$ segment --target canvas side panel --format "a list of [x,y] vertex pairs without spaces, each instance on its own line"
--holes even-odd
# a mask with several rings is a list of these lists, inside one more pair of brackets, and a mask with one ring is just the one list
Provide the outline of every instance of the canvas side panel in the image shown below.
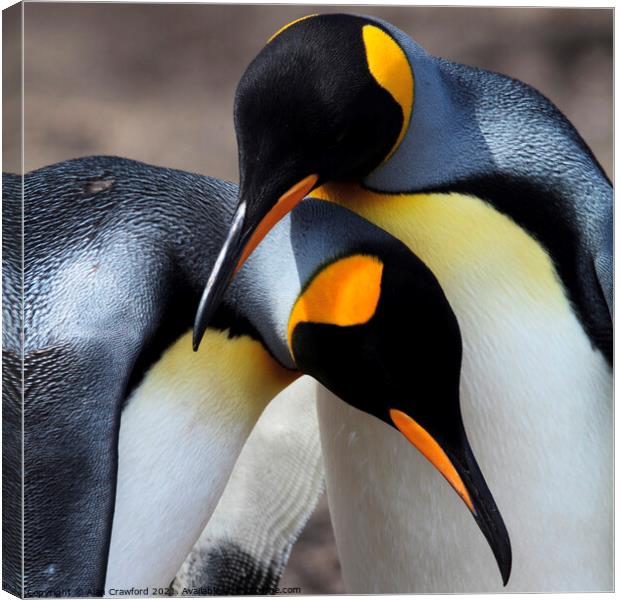
[[2,195],[3,303],[3,353],[2,358],[3,442],[2,481],[3,509],[2,522],[3,533],[2,548],[2,589],[23,598],[22,564],[22,493],[23,455],[22,432],[23,399],[22,310],[22,183],[22,68],[23,4],[19,3],[2,11],[3,78],[2,83],[3,119],[2,151],[3,167]]
[[2,11],[2,115],[3,119],[2,152],[3,172],[22,173],[22,38],[22,27],[23,3],[20,2]]

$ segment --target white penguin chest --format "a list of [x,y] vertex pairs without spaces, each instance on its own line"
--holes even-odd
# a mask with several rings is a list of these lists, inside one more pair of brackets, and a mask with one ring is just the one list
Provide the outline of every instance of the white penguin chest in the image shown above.
[[295,378],[295,374],[280,367],[259,343],[246,337],[229,338],[226,332],[207,330],[198,353],[191,351],[191,331],[178,339],[147,372],[122,414],[119,438],[119,461],[115,510],[105,588],[112,595],[119,589],[168,586],[204,528],[220,497],[243,445],[267,403]]

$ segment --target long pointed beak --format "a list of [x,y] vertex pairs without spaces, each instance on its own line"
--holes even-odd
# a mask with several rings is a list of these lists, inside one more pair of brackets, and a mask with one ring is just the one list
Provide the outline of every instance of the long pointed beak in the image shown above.
[[193,350],[197,351],[207,326],[220,302],[231,280],[244,247],[244,226],[246,210],[246,204],[242,201],[239,205],[233,219],[231,227],[216,260],[207,282],[200,301],[195,319],[193,333]]
[[490,546],[498,565],[504,586],[508,583],[511,570],[512,556],[509,536],[500,513],[475,459],[464,432],[457,449],[444,449],[423,427],[402,411],[395,409],[390,409],[390,416],[395,426],[439,471],[462,499],[469,509]]
[[256,224],[247,222],[246,215],[246,201],[242,199],[233,218],[231,227],[214,265],[202,295],[194,322],[193,339],[193,350],[197,350],[205,331],[227,288],[235,274],[240,270],[244,263],[261,241],[278,222],[299,203],[314,186],[318,180],[318,175],[312,174],[301,180],[284,193],[261,220]]

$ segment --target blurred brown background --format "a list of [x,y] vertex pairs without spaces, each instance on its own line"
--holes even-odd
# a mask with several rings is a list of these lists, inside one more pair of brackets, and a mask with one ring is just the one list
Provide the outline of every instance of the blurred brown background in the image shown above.
[[[612,163],[612,49],[613,15],[612,10],[496,8],[450,8],[202,5],[94,4],[27,3],[25,7],[25,171],[68,158],[96,154],[113,154],[233,180],[237,179],[236,152],[232,116],[235,85],[247,64],[275,30],[295,18],[317,12],[359,12],[383,17],[407,32],[431,53],[461,62],[506,73],[530,83],[547,95],[574,123],[611,177]],[[282,585],[301,587],[304,593],[343,592],[326,503],[324,499],[292,554]],[[5,143],[16,147],[19,137],[19,120],[5,119]],[[4,68],[5,93],[18,89],[18,63]],[[19,160],[6,153],[3,170],[20,171]],[[5,109],[19,100],[15,94]]]
[[[235,86],[246,65],[275,30],[292,19],[315,12],[362,12],[382,17],[406,31],[432,53],[464,63],[504,72],[534,85],[554,101],[579,129],[607,171],[611,171],[612,109],[612,11],[569,9],[354,7],[206,5],[91,4],[27,3],[25,7],[25,169],[30,170],[56,161],[89,154],[114,154],[234,180],[237,175],[232,109]],[[10,132],[18,136],[19,123],[9,124]],[[5,169],[16,170],[20,165],[6,164]]]

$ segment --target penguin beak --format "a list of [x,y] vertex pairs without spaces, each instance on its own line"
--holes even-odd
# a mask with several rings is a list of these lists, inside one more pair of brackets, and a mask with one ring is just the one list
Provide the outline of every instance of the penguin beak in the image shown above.
[[511,570],[512,555],[509,536],[500,513],[475,459],[461,422],[457,443],[439,445],[438,441],[414,420],[402,411],[395,409],[390,409],[390,416],[395,426],[439,471],[462,499],[470,511],[490,546],[498,565],[504,586],[508,583]]
[[318,181],[318,175],[312,174],[299,181],[283,193],[260,220],[246,218],[247,203],[243,195],[240,201],[227,236],[214,265],[202,295],[194,322],[193,339],[193,348],[196,352],[203,335],[231,280],[254,250],[271,229],[307,195]]

